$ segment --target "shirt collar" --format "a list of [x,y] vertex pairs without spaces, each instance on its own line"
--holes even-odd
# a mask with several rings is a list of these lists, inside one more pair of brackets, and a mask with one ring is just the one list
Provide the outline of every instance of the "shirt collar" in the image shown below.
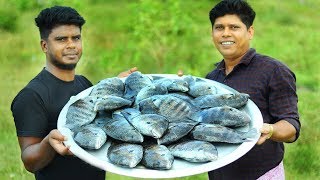
[[[255,55],[256,54],[256,50],[252,48],[250,48],[246,53],[242,59],[241,59],[239,64],[249,65],[251,61]],[[221,61],[215,64],[216,68],[220,70],[224,70],[225,68],[225,64],[224,60]]]

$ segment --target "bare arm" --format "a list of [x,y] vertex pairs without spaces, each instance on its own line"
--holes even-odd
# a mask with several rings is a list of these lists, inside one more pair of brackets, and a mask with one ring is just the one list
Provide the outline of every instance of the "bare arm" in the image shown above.
[[[261,135],[257,143],[258,145],[262,144],[266,141],[271,130],[273,129],[273,132],[271,137],[270,138],[271,140],[279,142],[292,142],[295,140],[296,136],[296,130],[293,125],[292,125],[288,122],[284,120],[281,120],[274,124],[268,124],[264,123],[261,129],[260,128]],[[272,126],[272,128],[269,127]]]
[[20,147],[21,149],[21,158],[23,162],[26,169],[31,172],[34,172],[48,165],[52,160],[56,154],[57,153],[61,154],[62,155],[72,154],[69,150],[69,148],[63,145],[63,140],[64,142],[65,138],[59,131],[55,129],[50,132],[45,138],[29,137],[20,137],[18,138]]

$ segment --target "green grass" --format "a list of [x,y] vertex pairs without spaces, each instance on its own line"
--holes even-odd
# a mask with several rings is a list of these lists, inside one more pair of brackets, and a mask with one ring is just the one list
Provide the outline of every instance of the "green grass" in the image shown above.
[[[213,68],[213,64],[222,58],[214,48],[210,38],[211,27],[208,17],[208,12],[212,7],[214,3],[208,0],[199,1],[187,0],[150,1],[150,0],[141,1],[111,0],[113,1],[93,0],[77,1],[73,0],[63,5],[74,5],[87,20],[83,28],[84,54],[76,72],[86,75],[94,84],[104,78],[114,76],[132,66],[136,66],[144,73],[176,73],[178,69],[183,69],[185,73],[203,77]],[[320,2],[316,0],[251,1],[250,2],[257,13],[255,24],[255,35],[252,45],[259,52],[277,58],[289,66],[296,73],[299,99],[299,109],[302,126],[300,137],[296,143],[287,144],[284,162],[287,179],[315,179],[320,176],[320,161],[319,157],[320,145],[319,139],[320,127],[320,118],[318,114],[320,103],[320,77],[319,73],[320,63],[319,43],[320,39],[318,17]],[[10,109],[11,101],[20,89],[41,70],[45,63],[45,57],[40,48],[38,31],[34,23],[34,18],[45,4],[31,5],[26,0],[14,1],[0,0],[0,13],[4,8],[11,9],[12,15],[18,14],[13,31],[2,28],[0,23],[0,76],[2,80],[0,84],[0,140],[0,179],[33,179],[33,175],[25,170],[20,159],[20,151],[16,137],[15,128]],[[121,180],[138,179],[107,173],[107,179],[117,179]],[[178,179],[207,179],[206,173]],[[56,0],[46,2],[51,5],[63,1]]]

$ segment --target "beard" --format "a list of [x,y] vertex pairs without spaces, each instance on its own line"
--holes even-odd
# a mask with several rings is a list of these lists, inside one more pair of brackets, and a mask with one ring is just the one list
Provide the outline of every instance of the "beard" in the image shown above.
[[54,66],[60,69],[65,70],[74,70],[76,67],[77,63],[71,64],[65,64],[58,61],[55,57],[51,56],[50,61]]

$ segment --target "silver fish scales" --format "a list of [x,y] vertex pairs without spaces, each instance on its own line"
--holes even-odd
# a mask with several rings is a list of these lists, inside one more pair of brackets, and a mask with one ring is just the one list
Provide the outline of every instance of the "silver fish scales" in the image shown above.
[[134,168],[142,159],[143,155],[143,148],[141,145],[135,144],[126,143],[123,143],[119,144],[111,144],[111,145],[108,149],[107,156],[111,163],[124,167]]
[[189,103],[181,99],[176,97],[169,94],[167,95],[156,95],[151,97],[144,100],[139,103],[139,107],[142,113],[153,113],[161,115],[167,118],[169,122],[171,122],[186,118],[187,117],[191,117],[193,112],[192,107]]
[[128,108],[121,111],[121,112],[127,119],[140,133],[144,135],[149,136],[156,138],[160,138],[167,129],[168,127],[168,123],[169,123],[165,117],[157,114],[142,114],[137,110],[132,108]]
[[163,136],[161,138],[157,139],[158,144],[169,144],[174,142],[182,138],[188,134],[198,122],[187,120],[183,121],[181,121],[169,123],[169,126],[167,130]]
[[196,126],[195,126],[193,130],[190,133],[191,137],[194,139],[211,142],[215,142],[236,143],[242,143],[248,141],[250,141],[250,138],[254,138],[258,133],[256,129],[251,129],[247,132],[236,131],[236,130],[230,128],[215,124],[200,124]]
[[212,144],[208,142],[196,140],[187,140],[168,146],[168,148],[175,157],[178,157],[186,160],[190,162],[204,162],[213,161],[217,159],[218,157],[218,152],[215,146]]
[[105,126],[104,124],[104,129],[107,135],[115,139],[126,142],[139,143],[143,142],[144,139],[141,133],[130,124],[122,114],[118,111],[117,111],[113,113],[113,116],[111,120],[106,121]]
[[72,129],[81,127],[82,126],[91,123],[94,119],[96,115],[96,113],[94,110],[94,105],[97,99],[96,97],[92,96],[88,96],[84,98],[77,100],[75,103],[71,104],[67,112],[66,118],[66,122],[65,126],[72,130]]
[[174,160],[174,156],[171,153],[166,146],[160,145],[150,145],[152,146],[145,147],[144,150],[144,154],[141,162],[145,167],[153,169],[157,169],[164,170],[171,169]]
[[236,108],[239,108],[245,105],[246,105],[247,102],[249,98],[249,95],[244,93],[236,93],[234,94],[220,94],[208,95],[200,96],[196,98],[193,100],[195,105],[201,108],[207,108],[223,106],[228,106]]
[[102,80],[97,84],[94,86],[90,94],[92,96],[102,97],[108,95],[112,95],[116,96],[123,97],[124,93],[124,85],[123,81],[120,78],[116,77],[112,77],[114,78],[109,78]]
[[225,106],[221,107],[215,107],[207,109],[205,109],[196,115],[199,115],[198,121],[204,123],[218,124],[223,126],[234,127],[238,127],[245,126],[249,124],[251,120],[249,115],[246,113],[235,108],[233,108],[228,106]]
[[98,149],[103,145],[104,145],[107,139],[106,133],[97,125],[93,124],[89,124],[80,128],[75,134],[74,139],[77,144],[82,147],[86,149]]

